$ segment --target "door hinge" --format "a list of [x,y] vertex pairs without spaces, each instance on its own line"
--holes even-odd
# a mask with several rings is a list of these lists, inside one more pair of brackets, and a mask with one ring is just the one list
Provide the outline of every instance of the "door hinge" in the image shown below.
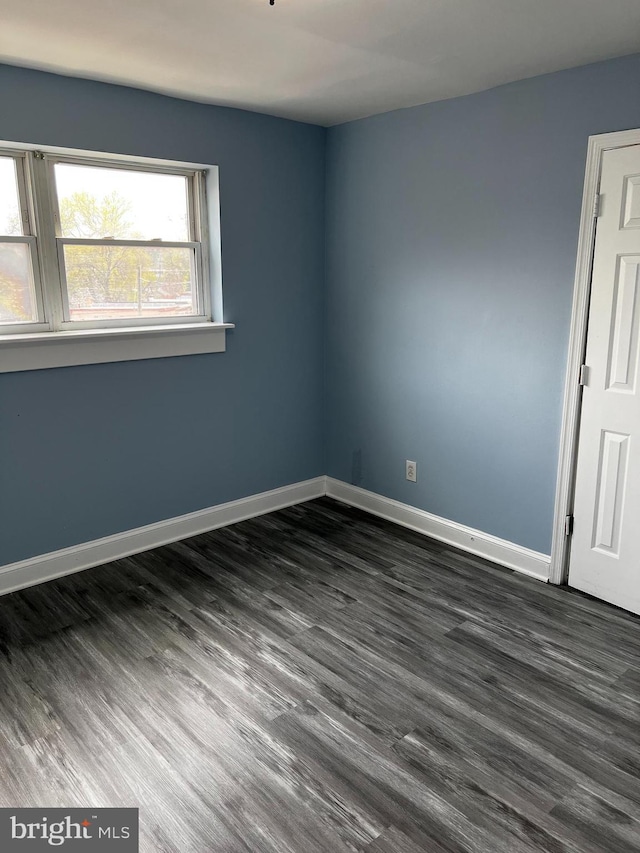
[[598,218],[601,214],[601,209],[602,205],[601,203],[602,197],[600,193],[596,193],[594,200],[593,213],[594,218]]
[[564,531],[565,529],[565,536],[570,536],[573,531],[573,522],[574,518],[573,515],[567,515],[565,518]]
[[579,371],[579,386],[586,386],[588,377],[588,368],[586,364],[582,364]]

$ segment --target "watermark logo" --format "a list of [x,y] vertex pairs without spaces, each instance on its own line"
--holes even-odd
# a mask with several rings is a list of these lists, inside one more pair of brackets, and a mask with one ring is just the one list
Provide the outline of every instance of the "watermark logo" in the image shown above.
[[94,851],[105,853],[138,853],[138,809],[129,808],[79,809],[37,809],[29,808],[15,809],[1,808],[0,813],[0,851],[10,853],[17,851],[24,853],[39,853],[56,849],[90,853]]

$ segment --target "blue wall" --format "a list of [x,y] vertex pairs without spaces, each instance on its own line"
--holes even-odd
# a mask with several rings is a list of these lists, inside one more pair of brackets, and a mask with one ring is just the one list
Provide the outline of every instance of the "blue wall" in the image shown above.
[[[227,340],[227,353],[0,375],[0,565],[325,473],[543,552],[549,552],[562,396],[587,136],[640,126],[640,55],[528,80],[476,95],[374,117],[329,130],[240,111],[197,104],[125,88],[0,65],[0,139],[211,163],[220,165],[225,318],[238,324]],[[404,459],[418,460],[418,484],[404,480]]]
[[[564,379],[587,136],[640,126],[640,55],[519,82],[476,95],[390,113],[330,129],[328,136],[327,209],[327,466],[330,475],[542,552],[549,553]],[[418,462],[418,484],[404,481],[404,459]]]
[[225,319],[238,325],[227,337],[227,353],[0,375],[0,565],[322,474],[322,298],[324,267],[325,129],[246,112],[192,103],[135,90],[0,65],[0,139],[216,164],[220,165]]

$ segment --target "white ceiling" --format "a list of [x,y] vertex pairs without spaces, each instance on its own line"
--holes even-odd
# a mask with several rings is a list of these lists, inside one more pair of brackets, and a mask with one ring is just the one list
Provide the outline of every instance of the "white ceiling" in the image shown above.
[[274,7],[262,0],[0,0],[0,61],[101,80],[117,82],[207,102],[230,105],[320,124],[330,125],[376,113],[465,94],[534,75],[640,51],[640,0],[277,0]]

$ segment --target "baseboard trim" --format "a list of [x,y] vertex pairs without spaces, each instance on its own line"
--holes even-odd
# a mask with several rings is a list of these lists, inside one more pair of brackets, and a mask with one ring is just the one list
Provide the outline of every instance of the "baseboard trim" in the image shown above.
[[440,517],[408,505],[332,478],[327,477],[327,495],[345,503],[466,551],[545,582],[550,579],[550,556],[523,547],[508,541]]
[[251,496],[31,558],[0,567],[0,596],[15,591],[206,532],[265,514],[326,495],[370,513],[543,581],[549,581],[550,557],[405,504],[332,478],[322,476]]
[[323,496],[326,492],[326,478],[322,476],[205,509],[38,556],[0,567],[0,595],[2,595],[170,543]]

